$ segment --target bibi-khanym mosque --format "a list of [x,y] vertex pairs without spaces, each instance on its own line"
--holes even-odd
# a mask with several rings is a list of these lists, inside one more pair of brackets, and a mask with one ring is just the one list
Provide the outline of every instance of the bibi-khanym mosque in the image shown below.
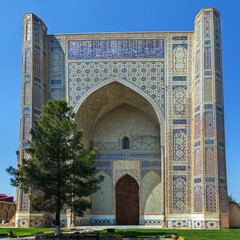
[[[41,19],[31,13],[24,16],[23,25],[21,123],[19,160],[21,164],[30,136],[29,132],[41,113],[41,107],[50,99],[64,99],[75,109],[77,126],[84,130],[84,143],[86,147],[93,146],[100,150],[96,160],[96,175],[102,175],[106,178],[101,184],[101,189],[90,197],[92,208],[85,213],[84,217],[75,217],[75,225],[155,225],[171,228],[199,228],[216,229],[229,227],[224,132],[224,114],[221,48],[220,15],[214,8],[200,10],[195,19],[194,31],[184,32],[99,33],[79,34],[65,34],[47,35],[47,28]],[[47,226],[54,217],[49,213],[33,212],[30,208],[31,203],[27,195],[20,190],[17,190],[17,203],[16,226],[21,227]],[[62,224],[68,227],[71,223],[72,214],[66,208],[61,215]]]

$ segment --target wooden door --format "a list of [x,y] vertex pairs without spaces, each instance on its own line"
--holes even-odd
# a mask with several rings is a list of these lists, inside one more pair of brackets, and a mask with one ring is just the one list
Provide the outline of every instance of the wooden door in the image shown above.
[[125,176],[121,178],[118,182],[116,186],[116,224],[119,225],[138,225],[139,223],[139,198],[138,194],[139,188],[137,181],[129,175],[125,175]]

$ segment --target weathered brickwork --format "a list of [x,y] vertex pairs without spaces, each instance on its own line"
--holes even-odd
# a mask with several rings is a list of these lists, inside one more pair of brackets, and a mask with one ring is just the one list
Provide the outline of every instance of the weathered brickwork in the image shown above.
[[[221,51],[220,17],[219,12],[211,8],[201,10],[195,20],[194,31],[188,32],[116,33],[47,35],[47,29],[43,22],[33,14],[24,15],[22,83],[22,104],[20,146],[20,164],[30,136],[29,132],[41,112],[41,107],[50,99],[65,99],[76,113],[75,119],[79,127],[84,130],[83,142],[86,147],[95,146],[100,150],[95,162],[96,174],[105,176],[104,181],[100,184],[101,189],[90,197],[93,206],[82,218],[77,217],[75,223],[79,225],[109,225],[124,221],[119,212],[125,213],[124,207],[131,206],[131,202],[124,204],[125,199],[134,199],[136,208],[132,217],[127,220],[126,225],[135,223],[150,225],[158,225],[176,228],[177,227],[207,228],[212,229],[228,227],[228,211],[224,132],[224,114]],[[35,218],[31,211],[28,195],[19,190],[17,206],[18,217],[16,221],[18,226],[42,226],[51,221],[52,216],[41,213]],[[135,185],[138,193],[131,197],[129,191],[123,191],[122,183]],[[62,216],[62,224],[70,226],[70,210],[64,209]],[[118,186],[124,200],[119,203]]]

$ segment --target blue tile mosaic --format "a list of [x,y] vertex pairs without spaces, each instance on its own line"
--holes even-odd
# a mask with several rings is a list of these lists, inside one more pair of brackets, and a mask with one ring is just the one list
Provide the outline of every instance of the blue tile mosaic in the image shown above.
[[188,37],[186,36],[176,36],[172,37],[172,40],[188,40]]
[[129,40],[103,40],[81,41],[68,41],[68,59],[115,59],[124,58],[122,59],[131,58],[164,58],[164,39],[157,39],[135,40]]
[[96,168],[111,168],[111,161],[96,161],[94,165]]
[[209,144],[213,145],[214,144],[214,140],[205,140],[205,144]]
[[216,73],[216,76],[219,78],[221,78],[221,74],[220,73]]
[[31,76],[30,75],[26,75],[25,78],[25,80],[30,81],[31,80]]
[[217,106],[217,110],[219,111],[223,111],[223,108],[219,106]]
[[187,81],[187,77],[185,76],[173,76],[173,81]]
[[196,80],[200,77],[200,73],[195,76],[195,80]]
[[194,178],[194,183],[200,183],[201,182],[201,178],[196,178],[195,180]]
[[51,80],[51,84],[61,84],[62,82],[62,80]]
[[222,178],[220,178],[219,181],[221,183],[226,183],[226,180]]
[[222,142],[218,142],[218,146],[223,147],[224,147],[224,143]]
[[52,38],[51,43],[61,43],[61,39],[53,39]]
[[212,75],[212,71],[204,71],[204,76],[207,76]]
[[195,147],[201,146],[199,145],[201,144],[200,141],[198,141],[195,143]]
[[62,89],[60,88],[51,88],[51,92],[53,92],[57,90],[58,91],[62,92]]
[[30,108],[24,108],[24,113],[30,113]]
[[173,166],[173,170],[178,171],[186,171],[186,166]]
[[206,180],[206,182],[215,182],[215,178],[213,177],[207,177]]
[[186,129],[173,129],[173,133],[174,135],[177,131],[181,131],[185,133],[186,135]]
[[187,120],[185,119],[174,119],[173,122],[173,124],[187,124]]
[[161,158],[161,154],[98,154],[96,158],[97,159],[117,159],[121,160],[134,159],[159,159]]
[[213,109],[213,105],[211,104],[205,104],[204,107],[204,109]]
[[200,106],[199,106],[195,108],[195,112],[198,112],[200,110]]
[[207,40],[203,42],[205,43],[203,44],[207,45],[211,45],[211,41],[209,40]]
[[41,80],[39,78],[35,77],[34,78],[35,82],[41,83]]
[[172,47],[172,49],[177,48],[175,47],[181,46],[187,49],[188,45],[187,47],[187,44],[173,44]]
[[183,88],[187,90],[187,85],[174,85],[173,88],[173,90],[179,87]]
[[35,49],[38,49],[36,50],[40,51],[40,47],[38,45],[34,45]]
[[154,167],[161,167],[161,162],[159,161],[142,161],[141,164],[142,169],[143,168]]
[[34,114],[40,115],[41,113],[41,111],[34,109]]

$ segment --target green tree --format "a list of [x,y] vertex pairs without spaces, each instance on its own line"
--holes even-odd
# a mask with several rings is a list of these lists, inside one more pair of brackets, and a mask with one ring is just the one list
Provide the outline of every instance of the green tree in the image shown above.
[[228,202],[236,202],[236,200],[231,193],[229,196],[228,194]]
[[55,213],[55,222],[57,235],[60,235],[60,212],[63,208],[65,204],[75,213],[81,216],[86,209],[92,206],[85,198],[99,189],[98,185],[104,178],[101,176],[97,178],[93,177],[95,169],[93,165],[97,153],[97,149],[84,149],[81,142],[83,131],[77,129],[77,125],[74,120],[74,114],[71,107],[68,106],[66,101],[62,100],[55,100],[53,101],[48,101],[47,105],[42,107],[42,113],[37,123],[36,121],[35,129],[31,129],[31,141],[29,141],[29,148],[25,150],[29,154],[29,159],[23,159],[21,166],[20,163],[16,169],[11,166],[7,169],[8,173],[14,177],[10,180],[12,185],[22,188],[24,192],[29,193],[29,198],[31,201],[31,206],[33,210],[42,211],[49,211]]

